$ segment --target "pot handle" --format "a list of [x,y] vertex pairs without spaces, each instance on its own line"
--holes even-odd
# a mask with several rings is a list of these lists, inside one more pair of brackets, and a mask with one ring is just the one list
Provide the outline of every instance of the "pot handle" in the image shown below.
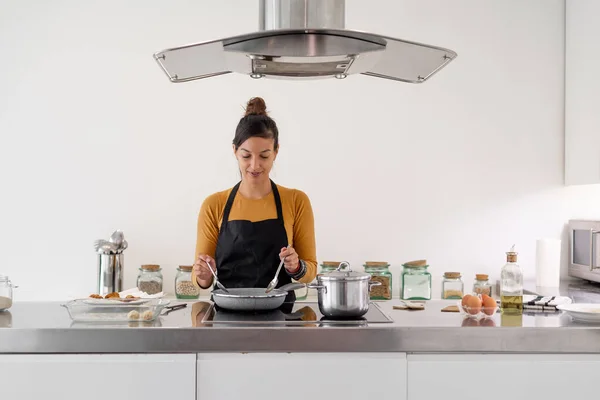
[[321,291],[321,290],[325,293],[327,293],[327,287],[323,285],[319,285],[314,283],[311,283],[307,285],[308,290],[309,289],[315,289],[319,291]]
[[369,284],[369,292],[370,292],[373,286],[380,286],[383,284],[379,281],[370,281]]
[[348,271],[352,271],[350,267],[350,266],[349,262],[346,261],[342,261],[336,269],[336,271],[340,271],[343,267],[347,267]]

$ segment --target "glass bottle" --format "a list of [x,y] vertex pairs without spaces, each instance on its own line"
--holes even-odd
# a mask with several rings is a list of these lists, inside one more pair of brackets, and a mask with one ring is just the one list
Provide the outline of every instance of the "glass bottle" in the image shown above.
[[485,294],[491,297],[492,295],[492,286],[489,282],[489,278],[487,274],[476,274],[474,283],[473,288],[473,293],[480,294]]
[[424,264],[414,265],[416,264],[403,264],[402,280],[401,295],[401,299],[408,300],[431,300],[431,274],[427,271],[428,265]]
[[178,267],[175,279],[175,293],[177,299],[198,299],[200,294],[200,288],[193,283],[192,279],[194,279],[192,272],[193,266],[182,266],[184,265]]
[[386,262],[367,261],[363,266],[365,270],[365,272],[371,274],[371,281],[376,282],[381,282],[381,285],[372,287],[370,291],[370,300],[388,300],[392,299],[392,275],[389,269],[390,264]]
[[514,244],[509,252],[507,252],[507,263],[501,268],[501,285],[500,292],[502,312],[522,312],[523,308],[523,276],[521,268],[517,263],[517,254],[514,250]]
[[14,287],[8,276],[0,275],[0,312],[7,310],[12,306],[13,300],[13,289]]
[[148,265],[143,265],[140,267],[137,279],[137,285],[138,289],[149,294],[155,294],[161,292],[163,289],[163,276],[159,265],[150,264]]
[[461,274],[458,272],[445,272],[442,283],[442,299],[462,299],[464,291],[464,284],[461,278]]

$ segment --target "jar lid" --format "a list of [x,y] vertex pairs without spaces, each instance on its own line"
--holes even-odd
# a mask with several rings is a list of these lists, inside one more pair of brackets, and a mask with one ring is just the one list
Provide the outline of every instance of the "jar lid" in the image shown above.
[[356,281],[369,280],[371,279],[371,275],[367,273],[355,271],[352,271],[348,262],[341,262],[334,272],[333,271],[321,274],[318,275],[317,279],[321,281]]
[[461,277],[461,273],[459,272],[445,272],[444,275],[444,277],[452,279],[460,278]]
[[488,280],[488,274],[476,274],[476,280]]
[[193,267],[194,266],[188,265],[180,265],[179,268],[180,270],[185,271],[192,271]]
[[409,268],[417,268],[428,267],[427,262],[426,260],[413,260],[415,261],[404,262],[406,263],[402,264],[404,267]]
[[329,267],[335,267],[337,268],[340,264],[342,262],[336,261],[323,261],[321,264],[321,265]]
[[384,261],[366,261],[365,264],[365,266],[370,267],[384,267],[389,266],[389,263]]
[[156,271],[160,269],[160,265],[150,264],[144,264],[146,265],[141,265],[141,269],[152,271]]

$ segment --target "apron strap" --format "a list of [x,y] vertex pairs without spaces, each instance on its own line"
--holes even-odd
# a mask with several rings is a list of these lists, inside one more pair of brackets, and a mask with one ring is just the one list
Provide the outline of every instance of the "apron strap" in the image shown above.
[[227,200],[223,215],[223,219],[221,225],[221,230],[225,230],[224,229],[227,225],[229,219],[230,211],[232,207],[234,200],[239,188],[241,182],[240,180],[233,188]]
[[283,224],[283,216],[281,199],[276,185],[271,179],[271,185],[275,200],[277,212],[277,220]]

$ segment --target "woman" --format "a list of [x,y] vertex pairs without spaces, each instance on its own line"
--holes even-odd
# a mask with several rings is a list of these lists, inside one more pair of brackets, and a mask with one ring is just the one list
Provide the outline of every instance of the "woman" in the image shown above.
[[[308,197],[301,191],[277,185],[268,177],[279,150],[278,129],[275,121],[267,115],[265,101],[261,98],[252,98],[248,103],[244,117],[239,121],[233,141],[233,150],[239,165],[241,181],[230,189],[215,193],[206,198],[199,211],[195,262],[194,267],[195,284],[205,289],[213,285],[213,276],[209,269],[216,271],[220,282],[227,288],[267,287],[275,274],[281,259],[285,261],[278,277],[278,287],[294,281],[309,283],[315,278],[317,269],[313,211]],[[286,301],[296,300],[292,290],[287,296]]]

